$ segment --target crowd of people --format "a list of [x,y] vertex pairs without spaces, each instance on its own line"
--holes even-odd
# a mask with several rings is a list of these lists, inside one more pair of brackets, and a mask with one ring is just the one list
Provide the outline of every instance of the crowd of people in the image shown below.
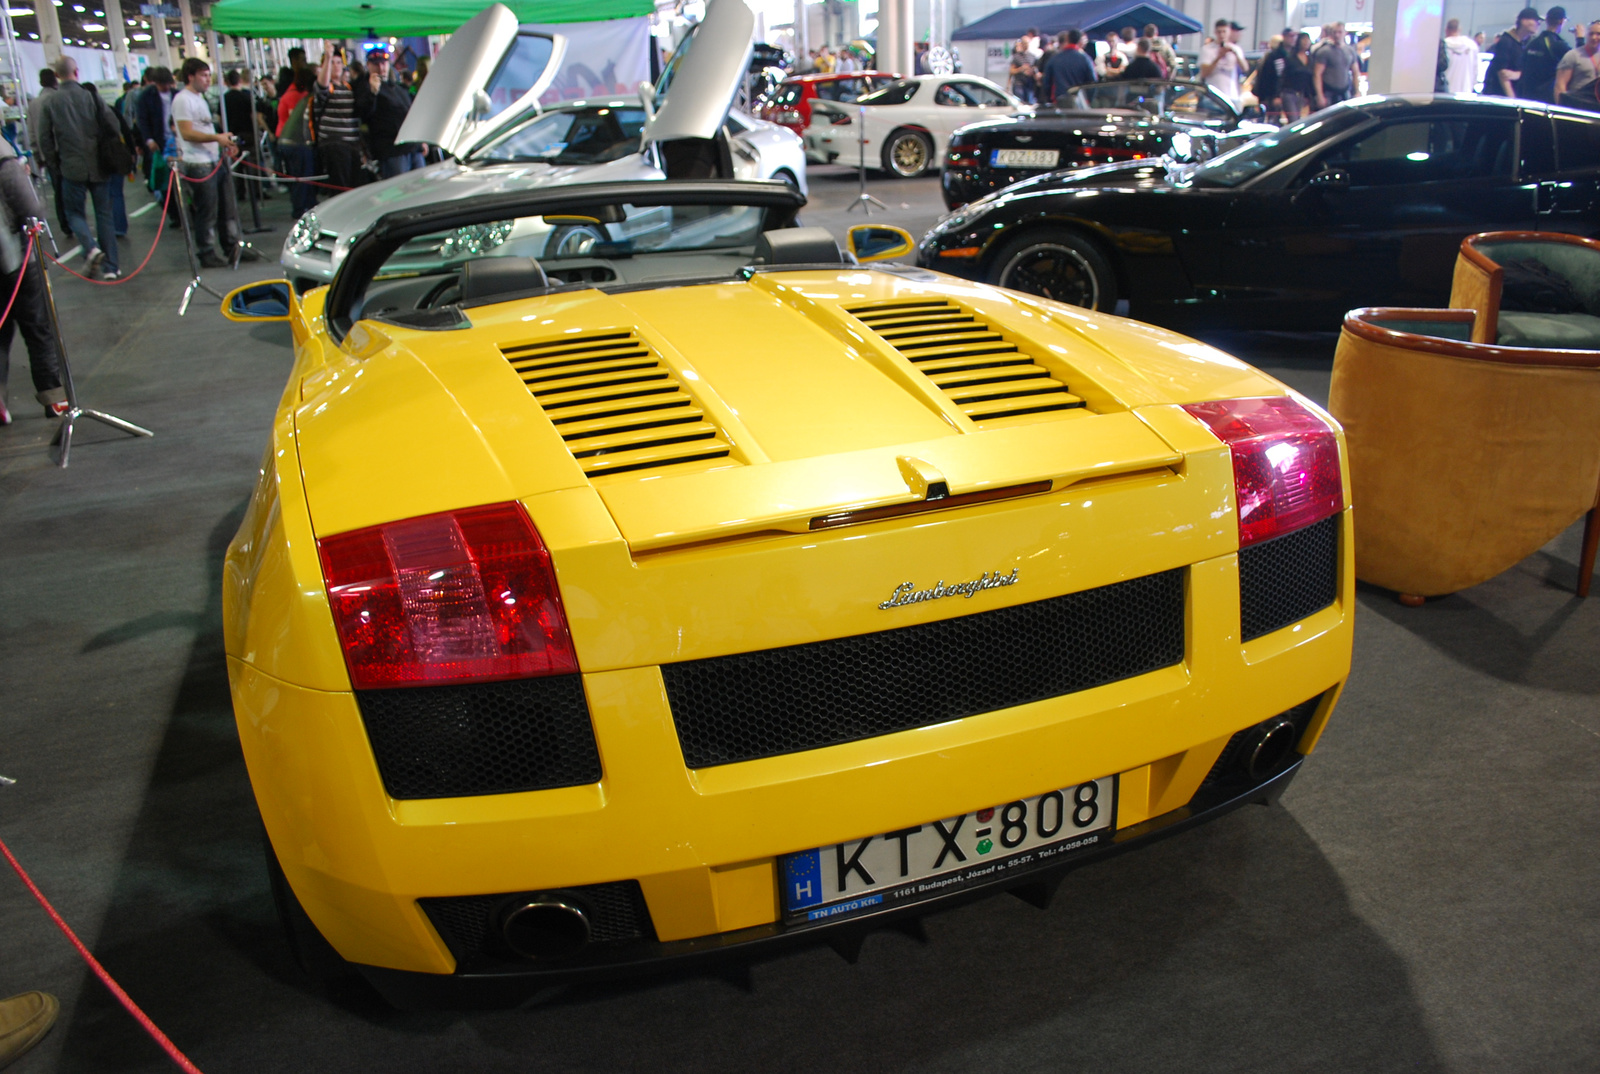
[[[152,66],[113,103],[103,102],[95,85],[81,82],[76,61],[66,55],[40,73],[41,92],[28,104],[26,148],[48,184],[61,236],[71,235],[82,255],[82,274],[101,283],[114,283],[124,275],[118,243],[128,235],[125,184],[141,177],[155,199],[166,204],[172,226],[180,226],[180,199],[187,198],[198,260],[205,269],[261,259],[242,239],[238,207],[244,181],[263,182],[278,173],[287,183],[296,219],[324,196],[423,166],[424,146],[395,141],[428,67],[422,58],[403,81],[392,72],[393,56],[382,45],[367,50],[363,61],[348,57],[340,43],[329,41],[318,64],[308,64],[304,50],[294,48],[276,80],[229,69],[222,94],[212,94],[213,67],[192,56],[177,71]],[[0,304],[16,293],[10,312],[0,324],[0,426],[11,421],[5,393],[11,340],[19,330],[27,345],[36,397],[50,417],[61,417],[70,408],[60,378],[59,351],[49,317],[40,254],[27,257],[27,220],[49,218],[17,143],[0,138]],[[174,169],[186,181],[173,185],[168,178]],[[242,160],[251,166],[236,177],[234,169]]]
[[1051,104],[1073,88],[1090,82],[1120,78],[1168,78],[1177,70],[1177,56],[1154,24],[1145,26],[1142,34],[1131,25],[1109,34],[1097,48],[1079,28],[1060,32],[1053,38],[1041,38],[1037,29],[1031,27],[1013,46],[1009,70],[1009,88],[1013,94],[1028,104]]
[[[1575,26],[1575,33],[1568,34],[1566,9],[1555,5],[1541,18],[1536,8],[1522,8],[1512,26],[1498,35],[1487,50],[1491,56],[1480,91],[1486,94],[1541,101],[1592,111],[1600,111],[1600,22]],[[1440,49],[1441,87],[1453,92],[1472,92],[1468,71],[1474,80],[1484,42],[1462,36],[1458,20],[1451,19]]]

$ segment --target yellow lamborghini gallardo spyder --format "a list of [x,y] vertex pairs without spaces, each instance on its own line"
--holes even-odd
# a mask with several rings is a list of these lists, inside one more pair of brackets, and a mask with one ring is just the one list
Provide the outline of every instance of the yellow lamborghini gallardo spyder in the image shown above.
[[1280,793],[1316,742],[1350,669],[1354,580],[1342,434],[1331,418],[1278,382],[1206,345],[1141,324],[882,260],[885,228],[862,231],[845,254],[825,231],[796,225],[804,197],[779,184],[655,181],[497,194],[391,213],[354,241],[332,285],[299,296],[277,282],[240,289],[223,307],[234,320],[288,319],[297,351],[249,511],[226,559],[226,644],[237,726],[269,843],[276,898],[301,961],[321,972],[359,970],[390,998],[412,1003],[813,941],[847,948],[884,920],[1007,889],[1042,903],[1064,871]]

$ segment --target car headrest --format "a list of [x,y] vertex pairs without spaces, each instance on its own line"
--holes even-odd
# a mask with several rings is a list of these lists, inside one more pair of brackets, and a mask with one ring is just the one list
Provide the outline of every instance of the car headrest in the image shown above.
[[754,257],[758,262],[767,265],[794,264],[845,264],[843,254],[831,234],[823,227],[798,227],[763,232],[755,248]]
[[509,295],[548,287],[549,283],[545,273],[536,260],[526,257],[484,257],[465,262],[462,266],[460,282],[461,302],[465,304],[490,300],[500,295]]

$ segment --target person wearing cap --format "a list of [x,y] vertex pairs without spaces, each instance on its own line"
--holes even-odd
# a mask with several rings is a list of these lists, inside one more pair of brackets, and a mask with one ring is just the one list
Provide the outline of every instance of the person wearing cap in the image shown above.
[[1359,82],[1359,53],[1349,42],[1341,23],[1329,23],[1323,27],[1323,37],[1310,53],[1316,109],[1321,109],[1354,96]]
[[1200,74],[1204,82],[1237,107],[1241,102],[1240,84],[1248,68],[1248,62],[1242,49],[1237,43],[1243,26],[1228,19],[1218,19],[1214,25],[1215,36],[1206,41],[1199,54]]
[[1489,95],[1500,95],[1514,98],[1520,96],[1517,84],[1521,79],[1526,43],[1534,37],[1541,19],[1536,8],[1526,7],[1519,12],[1514,26],[1498,36],[1491,50],[1492,58],[1485,76],[1483,92]]
[[1560,61],[1573,45],[1561,35],[1567,16],[1563,7],[1556,6],[1549,9],[1545,18],[1545,30],[1532,38],[1525,47],[1522,65],[1522,76],[1516,88],[1518,97],[1551,103],[1555,102],[1555,77]]
[[379,46],[367,51],[366,77],[354,83],[355,114],[367,127],[369,155],[379,163],[381,177],[389,178],[424,166],[422,146],[416,143],[397,144],[396,139],[413,99],[391,74],[392,58],[387,47]]

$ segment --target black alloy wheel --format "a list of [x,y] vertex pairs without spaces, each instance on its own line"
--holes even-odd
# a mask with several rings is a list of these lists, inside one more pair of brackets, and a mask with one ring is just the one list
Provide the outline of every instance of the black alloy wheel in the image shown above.
[[1030,229],[1002,245],[991,263],[990,282],[1017,291],[1093,310],[1113,312],[1119,297],[1115,274],[1106,255],[1087,237],[1064,228]]
[[914,178],[928,170],[933,158],[933,146],[927,135],[918,131],[902,129],[892,133],[885,143],[882,156],[884,169],[897,177]]

